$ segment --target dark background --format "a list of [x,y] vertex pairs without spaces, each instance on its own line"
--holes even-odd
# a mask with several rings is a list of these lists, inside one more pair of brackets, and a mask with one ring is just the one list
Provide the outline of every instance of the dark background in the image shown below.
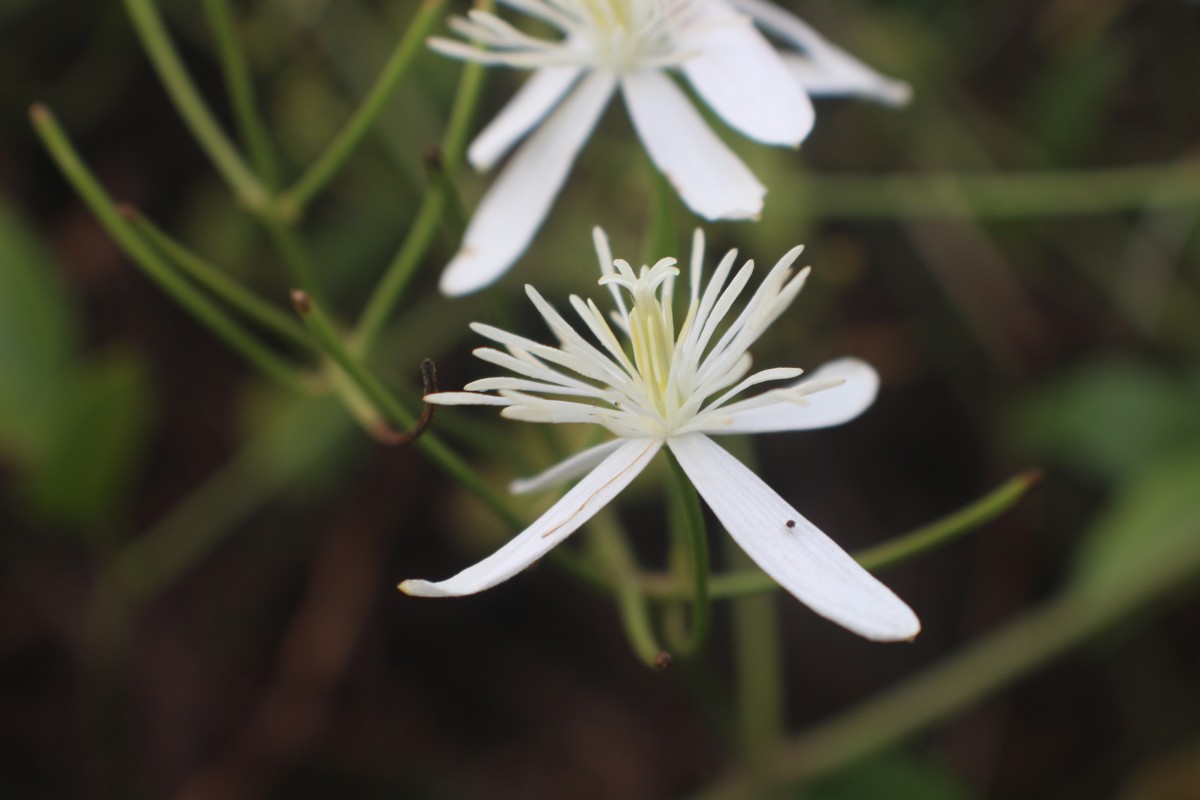
[[[482,596],[443,603],[406,598],[393,588],[399,578],[448,576],[492,548],[505,529],[410,449],[377,446],[334,405],[289,399],[265,383],[133,268],[68,187],[32,134],[25,112],[33,100],[51,106],[110,192],[283,306],[289,285],[266,238],[234,204],[175,114],[118,3],[8,2],[0,6],[0,270],[0,711],[0,796],[238,798],[246,797],[652,798],[688,795],[735,763],[727,609],[720,607],[708,658],[655,673],[633,658],[611,601],[545,564]],[[811,366],[850,353],[876,364],[885,383],[874,409],[844,429],[759,439],[747,448],[767,482],[849,549],[870,545],[941,516],[1030,466],[1046,470],[1039,492],[973,535],[882,576],[921,615],[925,631],[914,645],[872,645],[820,620],[786,596],[777,597],[792,730],[834,715],[1043,601],[1070,580],[1089,534],[1166,460],[1200,448],[1200,281],[1196,202],[1158,210],[1129,202],[1096,214],[962,212],[927,219],[821,176],[1086,170],[1200,157],[1200,8],[1187,2],[885,0],[791,5],[833,40],[915,87],[915,102],[895,112],[852,101],[819,101],[817,128],[799,155],[729,139],[771,188],[762,224],[710,226],[714,255],[731,246],[767,265],[798,241],[816,270],[809,287],[756,353],[759,364]],[[919,737],[795,797],[1200,798],[1200,631],[1195,600],[1174,592],[1166,600]],[[374,364],[385,380],[414,396],[420,358],[434,356],[450,389],[484,374],[465,323],[476,318],[545,338],[519,293],[527,280],[557,302],[593,286],[590,225],[608,227],[618,254],[641,254],[653,181],[623,111],[614,104],[535,246],[512,274],[483,295],[449,302],[434,294],[437,273],[456,242],[442,235]],[[319,151],[360,97],[416,4],[276,1],[235,4],[269,124],[292,174]],[[421,152],[439,137],[459,67],[428,54],[397,96],[374,136],[319,202],[303,227],[340,314],[350,321],[403,235],[423,186]],[[434,425],[497,484],[545,466],[585,434],[555,440],[481,410],[441,414]],[[131,612],[116,604],[102,576],[143,538],[198,535],[213,543]],[[223,116],[221,76],[199,4],[169,1],[163,9],[190,69]],[[615,505],[647,561],[663,549],[663,503],[651,474]],[[491,74],[479,118],[495,113],[517,84],[511,73]],[[461,183],[468,204],[487,183],[470,174]]]

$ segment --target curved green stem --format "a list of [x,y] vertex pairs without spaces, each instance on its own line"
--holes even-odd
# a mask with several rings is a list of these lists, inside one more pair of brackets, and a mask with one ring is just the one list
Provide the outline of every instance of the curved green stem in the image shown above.
[[[988,494],[950,515],[911,532],[855,554],[855,558],[868,570],[877,571],[904,561],[967,534],[999,516],[1026,496],[1041,481],[1041,472],[1030,471],[1015,476]],[[731,572],[710,577],[708,595],[715,599],[741,596],[780,589],[779,585],[763,572],[755,569]],[[672,576],[644,576],[646,594],[656,599],[681,599],[689,594]]]
[[688,580],[688,591],[691,603],[691,616],[686,633],[682,632],[673,645],[682,655],[689,656],[697,653],[706,641],[710,624],[710,604],[708,587],[710,566],[708,543],[703,515],[695,488],[673,455],[667,452],[671,472],[670,487],[672,510],[672,533],[676,536]]
[[147,218],[131,207],[121,207],[121,211],[139,233],[192,279],[203,286],[260,325],[285,340],[310,352],[317,349],[307,331],[288,314],[251,293],[242,285],[171,237]]
[[236,148],[223,131],[192,81],[169,35],[153,0],[124,0],[126,8],[144,48],[156,70],[165,89],[185,122],[218,171],[240,200],[249,208],[261,209],[267,204],[268,194],[258,177],[254,175]]
[[[484,68],[481,64],[469,63],[464,65],[447,128],[439,152],[440,178],[427,189],[417,214],[402,245],[370,297],[357,324],[354,339],[355,351],[363,355],[369,354],[433,241],[448,201],[446,186],[454,182],[465,151],[468,134],[483,84]],[[484,10],[490,9],[492,1],[486,0],[477,6]]]
[[876,571],[906,561],[915,556],[938,547],[976,529],[993,520],[1014,506],[1042,482],[1042,473],[1038,470],[1029,470],[1015,476],[983,497],[951,514],[904,535],[858,552],[854,556],[867,570]]
[[287,219],[297,218],[316,194],[329,182],[366,136],[382,112],[397,87],[408,73],[418,54],[422,52],[425,41],[432,27],[440,16],[445,0],[423,0],[407,29],[370,90],[360,105],[326,148],[295,183],[278,200],[279,213]]
[[670,658],[661,647],[655,634],[646,597],[641,589],[637,564],[621,532],[603,512],[592,519],[590,525],[588,545],[596,560],[605,565],[610,573],[612,588],[626,635],[635,653],[647,666],[662,668],[670,664]]
[[236,33],[233,17],[228,0],[205,0],[205,8],[218,48],[218,54],[235,118],[241,138],[258,173],[269,189],[275,189],[279,179],[278,158],[259,113],[252,79]]
[[170,268],[154,249],[121,214],[112,200],[76,153],[69,140],[49,110],[39,104],[30,109],[31,120],[38,135],[61,171],[126,255],[154,282],[216,335],[263,372],[291,390],[308,393],[309,388],[296,369],[269,349],[200,291]]
[[1200,206],[1200,161],[1186,160],[1163,164],[1083,170],[1051,170],[1039,172],[898,174],[873,177],[865,176],[806,174],[801,185],[813,201],[805,210],[815,216],[839,218],[910,218],[935,217],[1010,218],[1102,214],[1137,210]]
[[[411,428],[416,422],[417,417],[401,404],[394,396],[349,350],[317,303],[301,293],[294,296],[296,307],[319,345],[357,388],[378,413],[389,423],[403,429]],[[415,445],[439,467],[478,498],[504,521],[516,530],[524,529],[524,523],[508,506],[506,502],[473,470],[431,432],[427,431],[414,441]]]

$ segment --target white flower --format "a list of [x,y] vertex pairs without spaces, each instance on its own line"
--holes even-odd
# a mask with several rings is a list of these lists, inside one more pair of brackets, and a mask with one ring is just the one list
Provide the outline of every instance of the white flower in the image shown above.
[[711,439],[710,435],[800,430],[833,426],[854,418],[872,403],[878,387],[877,374],[867,363],[845,358],[825,365],[804,380],[745,399],[734,399],[750,387],[764,382],[796,379],[803,370],[779,367],[751,374],[750,346],[798,295],[810,270],[791,270],[802,248],[794,248],[776,264],[742,310],[730,323],[731,308],[750,280],[754,262],[748,262],[730,278],[737,251],[725,255],[707,286],[702,286],[704,238],[699,230],[694,237],[687,312],[676,333],[672,307],[677,268],[672,258],[635,272],[627,262],[613,259],[603,231],[594,233],[603,278],[615,301],[615,332],[595,303],[572,296],[569,301],[593,338],[581,334],[530,286],[526,292],[559,341],[553,347],[476,322],[471,328],[504,348],[482,347],[474,355],[515,375],[477,380],[462,391],[431,394],[425,400],[442,405],[496,405],[504,418],[547,423],[596,423],[617,437],[575,455],[537,476],[513,483],[513,492],[531,492],[583,477],[539,519],[488,558],[441,583],[407,579],[399,587],[408,594],[433,597],[471,595],[515,576],[576,530],[628,485],[665,443],[720,522],[761,569],[819,614],[873,640],[902,640],[914,637],[921,627],[913,611],[755,475]]
[[[678,70],[710,108],[736,131],[765,144],[798,147],[811,130],[815,118],[809,95],[855,95],[894,105],[907,102],[909,85],[880,75],[827,41],[793,15],[764,0],[500,0],[504,3],[561,31],[561,39],[545,39],[526,34],[492,13],[476,11],[450,21],[454,30],[474,43],[435,38],[429,44],[441,53],[468,60],[533,70],[519,92],[473,142],[467,156],[476,169],[489,170],[535,127],[478,205],[459,252],[442,274],[440,289],[448,295],[461,295],[485,287],[505,272],[527,247],[546,216],[575,159],[615,91],[620,90],[636,130],[656,167],[670,180],[688,207],[705,219],[752,219],[760,214],[766,189],[710,128],[666,70]],[[797,50],[777,51],[751,21]]]

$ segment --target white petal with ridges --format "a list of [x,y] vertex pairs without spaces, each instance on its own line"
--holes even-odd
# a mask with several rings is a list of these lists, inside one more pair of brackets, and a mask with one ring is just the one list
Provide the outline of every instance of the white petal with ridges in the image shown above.
[[457,296],[481,289],[503,274],[524,251],[543,222],[580,149],[594,128],[615,88],[614,74],[598,71],[588,75],[554,111],[540,128],[524,142],[482,199],[468,226],[461,249],[442,274],[439,286],[444,295]]
[[743,163],[709,127],[680,88],[666,75],[656,70],[645,70],[622,77],[621,83],[624,97],[636,130],[655,165],[676,189],[685,203],[699,215],[707,219],[752,219],[761,213],[766,189]]
[[767,0],[727,0],[735,6],[750,15],[766,30],[801,50],[803,55],[785,54],[785,60],[794,77],[809,95],[851,95],[873,100],[888,106],[906,105],[911,96],[911,87],[907,83],[882,75],[840,48],[832,44],[801,19]]
[[578,79],[582,68],[575,66],[556,66],[537,69],[527,80],[501,111],[472,142],[468,151],[468,160],[477,171],[489,171],[524,136],[553,109]]
[[400,590],[414,596],[439,597],[470,595],[492,587],[510,578],[530,566],[581,526],[609,502],[641,472],[661,447],[661,442],[654,440],[627,440],[527,529],[519,534],[489,557],[444,581],[405,580],[399,586]]
[[533,476],[512,481],[509,488],[510,493],[519,495],[538,492],[569,482],[589,472],[609,455],[621,446],[623,440],[615,439],[582,451]]
[[912,610],[813,524],[809,522],[744,465],[703,434],[690,434],[670,439],[668,445],[697,490],[729,533],[758,566],[796,597],[820,615],[870,640],[893,641],[913,639],[920,631],[920,623]]
[[868,363],[854,358],[843,358],[826,364],[815,370],[793,386],[800,387],[823,384],[831,380],[841,380],[841,384],[806,395],[803,404],[781,401],[741,411],[734,410],[725,418],[706,425],[705,432],[712,434],[757,433],[819,429],[839,425],[858,417],[873,403],[879,388],[879,375]]
[[747,136],[763,143],[796,147],[806,138],[812,128],[815,116],[811,102],[793,78],[775,49],[747,20],[739,20],[736,12],[723,0],[709,0],[696,22],[675,35],[679,51],[696,53],[681,64],[681,69],[701,97],[730,126]]

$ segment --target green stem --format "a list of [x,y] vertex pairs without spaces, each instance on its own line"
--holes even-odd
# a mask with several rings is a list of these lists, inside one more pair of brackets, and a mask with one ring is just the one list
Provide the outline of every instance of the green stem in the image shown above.
[[[877,571],[907,560],[925,551],[933,549],[968,533],[991,521],[1012,507],[1030,492],[1041,480],[1040,472],[1030,471],[1015,476],[990,493],[948,516],[901,536],[855,554],[855,558],[868,570]],[[712,576],[709,582],[709,596],[716,599],[773,591],[779,588],[776,582],[760,570],[743,570]],[[644,576],[645,590],[654,599],[678,599],[688,595],[686,590],[672,576]]]
[[635,653],[647,666],[662,668],[670,664],[670,658],[661,647],[654,632],[647,600],[641,589],[637,565],[622,533],[605,514],[599,514],[591,521],[588,539],[589,546],[596,559],[607,566],[625,632]]
[[205,0],[205,9],[217,43],[218,53],[238,130],[256,170],[268,187],[274,189],[279,181],[279,165],[277,156],[258,111],[258,105],[252,81],[246,60],[239,44],[229,0]]
[[[753,768],[777,743],[784,733],[785,686],[776,599],[768,594],[735,598],[731,605],[731,633],[733,654],[738,738],[744,760]],[[724,537],[728,564],[752,564],[749,558],[729,537]]]
[[673,455],[668,451],[668,458],[671,468],[670,490],[673,515],[672,532],[677,536],[686,565],[691,605],[691,617],[687,632],[673,645],[681,655],[690,656],[698,652],[706,640],[710,625],[710,604],[708,586],[710,569],[708,544],[703,515],[695,488]]
[[296,323],[294,318],[256,296],[216,267],[175,240],[132,207],[123,206],[119,209],[139,233],[192,279],[271,332],[309,352],[315,351],[314,343],[304,327]]
[[[1065,591],[1044,606],[1021,615],[957,653],[835,719],[779,745],[764,766],[771,785],[798,782],[835,770],[918,732],[983,699],[1023,675],[1072,650],[1134,612],[1189,585],[1200,568],[1200,529],[1185,541],[1187,548],[1162,553],[1161,557],[1104,585],[1102,592],[1079,586]],[[706,800],[728,800],[759,795],[762,779],[747,773],[736,773],[701,795]]]
[[1014,506],[1042,482],[1042,473],[1036,469],[1015,476],[980,499],[949,515],[909,533],[858,552],[854,556],[867,570],[876,571],[906,561],[919,554],[939,547],[992,521]]
[[[410,429],[416,422],[416,416],[407,410],[393,395],[349,350],[317,303],[301,293],[294,295],[296,308],[308,326],[318,344],[384,419],[400,429]],[[523,521],[508,506],[504,499],[487,485],[484,480],[431,432],[427,431],[413,442],[422,452],[451,477],[465,487],[510,526],[516,530],[525,528]]]
[[318,279],[316,269],[305,246],[301,241],[298,232],[281,220],[270,216],[262,216],[261,221],[266,228],[270,238],[282,258],[296,286],[321,302],[325,299],[321,284]]
[[453,178],[446,170],[442,161],[441,151],[436,149],[427,154],[427,172],[430,183],[445,195],[444,212],[441,220],[443,229],[456,241],[463,237],[468,222],[466,210],[457,186]]
[[291,390],[308,393],[309,388],[294,367],[275,354],[200,291],[170,268],[120,213],[114,203],[80,158],[50,111],[42,105],[34,105],[30,111],[30,117],[37,134],[64,175],[124,252],[148,277],[215,334],[263,372]]
[[[369,354],[434,239],[448,201],[446,186],[453,185],[466,148],[467,138],[483,84],[484,68],[481,64],[467,63],[463,68],[447,128],[440,148],[439,159],[442,180],[436,181],[427,189],[417,214],[402,245],[369,299],[359,320],[354,338],[356,352],[365,355]],[[477,4],[482,11],[492,7],[491,0]]]
[[805,192],[814,200],[807,211],[820,217],[847,218],[878,218],[967,217],[1009,218],[1101,214],[1138,210],[1200,206],[1200,161],[1186,160],[1164,164],[1084,170],[963,174],[941,173],[871,177],[863,176],[807,174],[803,181]]
[[262,209],[267,203],[269,193],[249,168],[236,148],[224,133],[189,76],[160,16],[153,0],[125,0],[125,6],[145,50],[155,68],[166,91],[195,138],[239,200],[251,209]]
[[291,220],[299,216],[310,201],[332,178],[360,144],[373,126],[397,87],[408,73],[418,54],[423,51],[426,38],[441,13],[446,0],[423,0],[407,29],[370,90],[358,108],[322,153],[295,183],[279,199],[280,214]]

